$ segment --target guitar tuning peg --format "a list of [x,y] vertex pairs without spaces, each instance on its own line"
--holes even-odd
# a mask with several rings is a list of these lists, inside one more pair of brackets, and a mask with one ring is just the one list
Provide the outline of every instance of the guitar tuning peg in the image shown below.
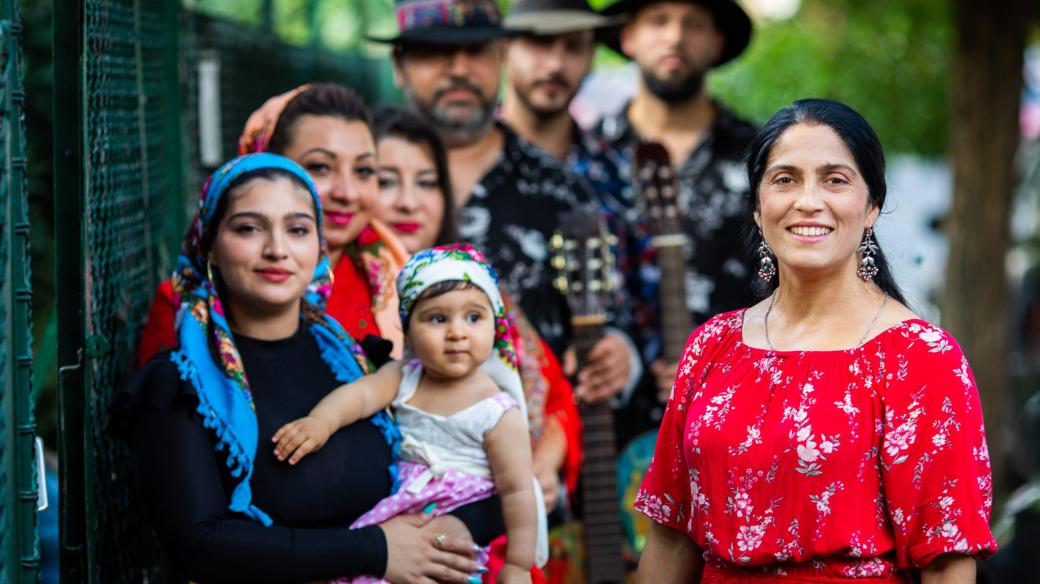
[[576,281],[571,284],[570,289],[576,292],[581,292],[583,289],[583,285],[581,281]]
[[552,235],[549,241],[549,247],[554,250],[559,250],[563,248],[564,241],[562,234],[557,232]]
[[566,259],[561,255],[554,255],[550,261],[552,267],[558,270],[563,270],[566,266]]
[[616,236],[612,234],[608,234],[605,238],[607,245],[611,246],[615,246],[617,245],[619,240],[618,240],[617,236]]
[[600,239],[596,237],[592,237],[586,240],[586,247],[589,249],[593,249],[599,246],[601,243]]
[[604,288],[603,283],[598,280],[591,280],[588,285],[590,290],[594,292],[599,292]]
[[556,289],[565,294],[568,290],[568,281],[566,277],[562,276],[553,279],[553,284]]
[[597,270],[603,267],[604,263],[602,260],[594,258],[590,258],[587,263],[590,270]]

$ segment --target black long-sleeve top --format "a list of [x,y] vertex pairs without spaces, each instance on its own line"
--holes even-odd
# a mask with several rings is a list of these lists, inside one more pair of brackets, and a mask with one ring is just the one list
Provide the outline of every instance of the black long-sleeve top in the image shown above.
[[[303,326],[287,340],[263,341],[236,336],[255,404],[260,436],[251,483],[254,503],[274,520],[269,528],[227,509],[234,483],[225,463],[225,453],[215,452],[215,438],[195,412],[198,402],[191,384],[181,380],[176,366],[162,353],[137,372],[118,397],[115,417],[131,442],[131,462],[150,518],[165,549],[194,582],[304,582],[344,576],[384,574],[388,547],[382,530],[377,526],[351,530],[346,527],[391,491],[390,449],[380,430],[367,419],[335,432],[324,447],[292,467],[275,459],[270,438],[281,425],[305,415],[339,383],[322,359],[314,338]],[[504,532],[498,497],[455,511],[480,544]]]

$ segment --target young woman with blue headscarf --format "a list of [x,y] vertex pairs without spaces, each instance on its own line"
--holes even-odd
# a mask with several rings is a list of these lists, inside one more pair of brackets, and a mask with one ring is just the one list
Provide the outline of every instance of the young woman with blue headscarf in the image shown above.
[[[348,530],[350,523],[394,489],[399,432],[384,412],[377,413],[338,432],[321,452],[293,468],[278,461],[266,443],[281,425],[307,413],[329,390],[372,371],[372,364],[342,327],[324,313],[332,281],[322,233],[320,200],[306,171],[289,159],[271,154],[250,154],[226,163],[207,182],[180,257],[172,286],[183,301],[176,325],[179,347],[171,353],[160,353],[136,374],[117,398],[114,419],[130,440],[133,466],[149,516],[167,552],[193,581],[301,582],[357,575],[382,576],[394,582],[467,582],[477,569],[470,542],[420,530],[429,517],[409,516],[362,529]],[[499,535],[502,525],[484,525],[501,514],[494,501],[461,508],[456,514],[478,541]]]

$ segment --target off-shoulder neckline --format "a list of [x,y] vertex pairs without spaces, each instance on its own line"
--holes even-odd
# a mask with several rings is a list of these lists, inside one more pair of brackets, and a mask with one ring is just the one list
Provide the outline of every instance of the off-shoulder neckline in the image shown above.
[[736,343],[738,347],[743,347],[753,352],[769,355],[823,354],[837,354],[858,352],[878,343],[883,338],[914,323],[923,324],[930,327],[935,326],[920,317],[907,318],[882,330],[867,340],[861,346],[841,349],[815,350],[778,350],[753,346],[744,342],[743,337],[745,315],[748,309],[739,310],[739,319],[737,325],[737,339]]

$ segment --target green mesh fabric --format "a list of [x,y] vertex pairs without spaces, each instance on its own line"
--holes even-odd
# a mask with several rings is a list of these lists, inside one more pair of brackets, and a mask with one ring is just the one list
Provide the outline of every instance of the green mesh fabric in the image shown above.
[[2,0],[0,4],[0,160],[0,304],[0,432],[0,444],[0,583],[37,581],[39,573],[39,557],[36,524],[37,493],[34,448],[35,427],[31,386],[31,306],[28,207],[26,185],[26,162],[23,111],[25,96],[23,85],[23,67],[20,45],[22,31],[18,0]]

